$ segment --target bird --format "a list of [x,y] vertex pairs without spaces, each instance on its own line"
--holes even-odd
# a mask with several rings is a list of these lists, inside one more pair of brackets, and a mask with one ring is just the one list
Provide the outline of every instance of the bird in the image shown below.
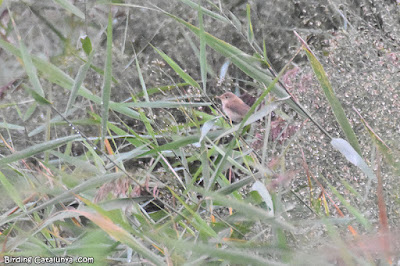
[[223,112],[227,115],[230,120],[234,122],[240,122],[247,113],[249,111],[250,107],[245,103],[237,96],[231,92],[227,92],[219,96],[216,97],[221,100]]

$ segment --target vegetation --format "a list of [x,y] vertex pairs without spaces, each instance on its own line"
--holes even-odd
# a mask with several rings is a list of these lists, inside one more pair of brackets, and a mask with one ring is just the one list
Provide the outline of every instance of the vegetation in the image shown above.
[[[275,71],[268,57],[268,44],[253,23],[257,20],[251,3],[245,5],[241,16],[234,14],[219,1],[176,1],[173,8],[160,1],[137,4],[127,1],[102,1],[78,4],[72,0],[34,2],[2,2],[0,56],[8,64],[4,71],[9,78],[1,88],[3,119],[1,126],[0,188],[1,192],[0,226],[1,260],[19,262],[30,257],[60,264],[62,259],[98,265],[137,264],[172,265],[195,264],[229,265],[334,264],[390,264],[399,259],[399,232],[395,222],[399,217],[399,186],[385,186],[399,176],[398,145],[376,131],[361,107],[344,104],[345,93],[337,92],[326,70],[325,51],[316,51],[300,32],[290,32],[297,40],[297,48],[279,71]],[[232,124],[222,113],[214,97],[226,90],[237,92],[242,88],[241,94],[252,99],[245,91],[255,96],[249,112],[239,124]],[[302,64],[304,73],[313,75],[312,89],[304,94],[289,82],[290,74],[298,70],[297,64]],[[218,36],[218,24],[230,28],[242,41],[229,42]],[[312,106],[317,94],[327,109],[326,116]],[[132,29],[139,37],[142,30],[154,37],[130,41]],[[51,44],[51,57],[37,46],[44,39],[44,46]],[[381,53],[392,56],[390,49],[381,49]],[[303,55],[308,59],[294,62]],[[77,38],[78,32],[87,34]]]

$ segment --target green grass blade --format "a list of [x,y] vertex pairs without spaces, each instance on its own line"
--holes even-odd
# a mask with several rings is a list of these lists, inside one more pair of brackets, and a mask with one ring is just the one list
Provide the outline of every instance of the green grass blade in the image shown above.
[[0,181],[4,188],[7,193],[13,201],[17,204],[19,208],[25,211],[25,206],[17,190],[9,180],[8,182],[8,180],[0,170]]
[[85,16],[84,13],[75,6],[68,0],[52,0],[57,3],[66,10],[77,16],[83,20],[85,20]]
[[235,191],[240,189],[245,186],[254,181],[255,177],[251,176],[244,178],[239,181],[233,183],[221,188],[222,189],[217,190],[217,193],[221,195],[226,195],[230,194]]
[[[229,23],[229,20],[223,16],[220,15],[205,8],[200,6],[201,12],[213,18],[226,23]],[[199,4],[196,3],[192,1],[188,0],[178,0],[181,2],[195,9],[199,8]]]
[[139,110],[140,118],[141,116],[141,121],[143,122],[148,133],[152,138],[155,144],[157,145],[156,134],[151,124],[149,119],[147,117],[143,111],[144,110]]
[[109,115],[109,110],[111,90],[112,62],[112,38],[113,40],[112,33],[112,13],[110,9],[108,18],[107,37],[106,57],[105,68],[104,73],[105,73],[104,77],[104,81],[102,91],[102,100],[101,111],[102,117],[101,136],[102,140],[101,145],[102,149],[104,149],[104,145],[105,137],[107,133],[107,126]]
[[251,20],[251,13],[250,4],[248,4],[246,5],[247,15],[247,22],[248,24],[247,35],[249,43],[252,44],[254,41],[254,35],[253,28]]
[[50,150],[57,147],[62,145],[79,138],[81,136],[79,135],[71,135],[73,136],[69,136],[49,141],[34,145],[23,150],[12,154],[7,156],[0,159],[0,166],[2,166],[19,160],[24,159],[44,151]]
[[201,77],[202,81],[203,89],[204,94],[206,94],[207,78],[207,69],[206,48],[206,44],[204,34],[203,14],[200,6],[200,4],[198,8],[199,26],[200,32],[199,36],[200,42],[200,55],[199,53],[200,65]]
[[[235,159],[231,157],[228,157],[227,160],[229,163],[237,169],[241,171],[245,174],[250,175],[252,174],[251,171],[242,165],[242,161],[240,160]],[[222,147],[219,146],[214,144],[211,140],[209,140],[215,151],[216,152],[220,154],[221,156],[225,156],[226,152],[224,151]]]
[[[163,86],[146,89],[149,96],[155,94],[162,92],[167,92],[174,89],[183,87],[191,85],[187,83],[175,83],[177,84]],[[145,93],[141,92],[134,95],[136,98],[140,97],[144,97],[144,94]]]
[[138,60],[136,53],[135,55],[135,59],[136,67],[138,72],[140,83],[142,87],[143,95],[147,103],[148,101],[149,103],[149,96],[147,90],[146,85],[144,81],[140,66]]
[[341,104],[335,94],[324,69],[322,65],[305,42],[301,40],[302,43],[314,72],[322,88],[326,98],[328,102],[331,107],[336,119],[344,133],[346,137],[349,142],[358,153],[361,154],[361,149],[357,137],[350,124],[347,118],[343,108]]
[[200,89],[200,85],[189,75],[174,61],[167,55],[165,53],[158,49],[153,46],[153,47],[158,54],[167,62],[180,77],[192,86],[196,88]]
[[79,168],[91,173],[96,174],[101,174],[101,168],[98,167],[90,163],[90,161],[84,160],[81,159],[83,158],[79,158],[55,151],[51,151],[51,154],[59,158],[62,163],[66,163],[74,166],[77,168]]
[[355,108],[353,108],[360,117],[362,122],[368,133],[371,139],[375,145],[382,154],[385,161],[392,166],[397,175],[400,175],[400,164],[397,160],[398,155],[392,150],[378,134],[376,134],[372,128],[367,122]]
[[230,21],[230,23],[235,27],[237,31],[241,31],[242,27],[242,24],[240,20],[233,12],[229,11],[228,10]]
[[219,205],[232,208],[243,216],[249,219],[261,220],[264,223],[276,225],[284,229],[291,231],[295,230],[294,226],[284,221],[278,217],[276,217],[263,209],[259,207],[251,205],[247,203],[242,200],[238,200],[234,198],[230,197],[226,197],[226,195],[222,195],[217,193],[203,190],[198,191],[204,195],[202,196],[208,197],[218,203]]
[[25,128],[25,127],[17,125],[4,122],[0,122],[0,128],[3,128],[11,130],[24,130]]
[[22,41],[20,40],[19,42],[21,55],[24,63],[24,67],[26,72],[33,87],[33,90],[38,94],[42,96],[44,96],[44,92],[39,80],[36,69],[32,61],[32,59],[29,53],[28,52],[26,47]]
[[343,205],[356,219],[361,225],[363,225],[366,230],[370,230],[372,226],[371,224],[355,207],[351,206],[349,202],[339,193],[335,187],[331,185],[325,177],[324,178],[325,182],[326,182],[333,194],[335,194],[335,195]]
[[[92,65],[91,63],[90,68],[93,70],[99,74],[99,75],[104,76],[104,70],[98,67],[93,64]],[[112,81],[117,84],[119,84],[119,82],[113,75],[112,77]],[[84,59],[78,56],[77,57],[78,59],[85,63],[86,63],[87,60]]]
[[[186,137],[180,137],[173,141],[160,146],[145,153],[141,155],[144,156],[148,156],[154,154],[158,152],[169,150],[175,150],[188,145],[199,142],[200,136],[201,135],[190,135]],[[215,130],[217,131],[208,132],[207,137],[211,139],[215,139],[218,136],[224,131],[222,130]]]
[[34,90],[30,89],[29,87],[24,84],[22,84],[23,86],[34,99],[38,104],[42,105],[46,105],[48,106],[53,104],[50,101],[43,97]]
[[[135,61],[138,74],[140,83],[142,88],[143,94],[146,102],[149,103],[150,101],[146,86],[142,73],[139,63],[136,53],[135,54]],[[149,111],[151,118],[153,115],[153,113],[150,107]]]
[[196,223],[192,223],[198,230],[203,232],[207,234],[208,236],[212,237],[216,237],[217,235],[215,231],[203,220],[199,214],[200,213],[195,212],[183,199],[170,188],[168,187],[169,190],[172,194],[185,208],[189,213],[193,216]]
[[10,16],[11,21],[15,29],[19,45],[19,51],[21,55],[20,57],[22,58],[24,68],[26,72],[33,87],[33,90],[37,93],[42,96],[44,96],[44,92],[37,75],[37,71],[36,68],[33,63],[32,60],[31,56],[28,51],[27,48],[23,42],[20,34],[13,18],[11,11],[8,9]]
[[206,106],[210,106],[213,104],[209,102],[197,102],[199,103],[191,102],[178,102],[160,101],[156,101],[154,102],[140,102],[122,103],[119,105],[134,108],[179,108],[183,107],[185,108],[190,107],[192,108]]
[[[267,53],[266,44],[265,40],[263,40],[263,57],[264,61],[268,63],[269,60],[268,59]],[[269,64],[268,65],[269,67]]]
[[68,114],[67,113],[70,109],[74,103],[79,90],[82,84],[91,65],[92,60],[94,56],[94,50],[91,50],[87,62],[79,68],[78,72],[74,81],[68,101],[64,114]]
[[22,118],[22,119],[24,122],[31,118],[31,117],[34,113],[35,112],[38,105],[36,102],[32,102],[34,103],[30,104],[28,108],[24,114]]
[[[64,125],[69,126],[69,123],[65,122],[61,116],[57,115],[50,120],[46,123],[42,124],[31,131],[27,133],[30,138],[44,131],[48,125],[46,124],[53,125]],[[97,121],[95,121],[88,119],[84,119],[80,120],[71,120],[70,122],[75,125],[98,125]],[[73,113],[75,109],[71,109],[73,110],[69,113]]]

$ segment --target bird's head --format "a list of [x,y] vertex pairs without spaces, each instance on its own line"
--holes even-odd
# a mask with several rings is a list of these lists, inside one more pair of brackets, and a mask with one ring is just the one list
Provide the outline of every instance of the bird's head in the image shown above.
[[223,103],[236,100],[237,99],[239,98],[234,94],[230,92],[227,92],[219,96],[216,97],[221,100],[222,104]]

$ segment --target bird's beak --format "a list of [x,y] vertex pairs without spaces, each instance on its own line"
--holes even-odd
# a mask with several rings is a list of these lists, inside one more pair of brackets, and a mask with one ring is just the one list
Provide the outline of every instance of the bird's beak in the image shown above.
[[221,99],[222,95],[220,96],[215,96],[215,98]]

